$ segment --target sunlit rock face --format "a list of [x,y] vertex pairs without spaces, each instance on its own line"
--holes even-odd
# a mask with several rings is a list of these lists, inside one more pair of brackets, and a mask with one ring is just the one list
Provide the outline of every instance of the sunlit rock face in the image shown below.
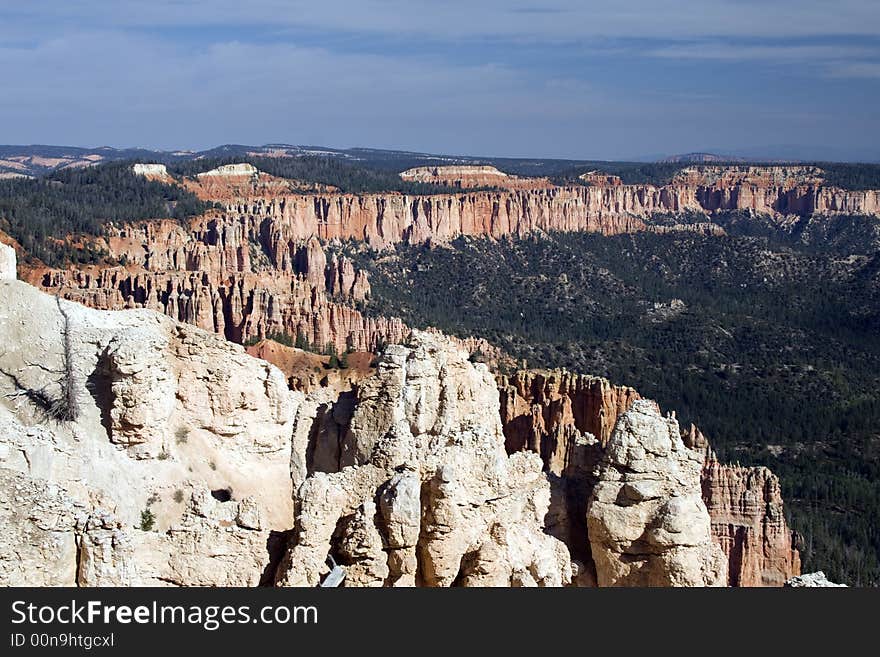
[[345,568],[349,586],[559,586],[571,582],[571,560],[564,544],[543,531],[550,502],[550,487],[537,456],[526,452],[507,456],[498,409],[498,391],[486,365],[469,363],[466,353],[438,335],[415,332],[405,346],[395,345],[386,348],[374,377],[360,383],[346,415],[333,409],[331,413],[337,428],[326,431],[327,415],[305,414],[298,419],[297,435],[319,436],[336,443],[317,451],[306,442],[294,444],[294,459],[305,476],[296,493],[297,512],[294,536],[278,574],[278,583],[286,585],[316,585],[326,572],[328,553]]
[[710,517],[701,496],[700,477],[703,454],[684,446],[676,420],[662,417],[655,403],[639,399],[620,419],[607,445],[587,512],[588,533],[599,586],[723,586],[727,584],[727,560],[711,533]]

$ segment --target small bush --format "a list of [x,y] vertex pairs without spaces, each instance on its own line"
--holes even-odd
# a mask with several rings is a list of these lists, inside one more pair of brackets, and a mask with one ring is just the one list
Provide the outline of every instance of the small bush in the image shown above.
[[181,427],[176,430],[175,435],[176,440],[177,444],[183,444],[187,443],[190,429],[186,427]]
[[184,491],[181,489],[177,489],[174,493],[173,498],[175,502],[179,504],[183,502],[184,500]]
[[143,531],[150,531],[154,528],[155,522],[155,517],[151,510],[148,508],[142,511],[141,516],[140,529]]

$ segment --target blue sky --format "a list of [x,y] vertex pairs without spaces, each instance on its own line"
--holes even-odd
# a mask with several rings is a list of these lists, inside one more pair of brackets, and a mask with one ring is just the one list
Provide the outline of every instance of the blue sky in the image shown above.
[[285,0],[76,0],[0,0],[0,143],[39,143],[199,149],[225,143],[293,143],[342,147],[359,146],[480,155],[619,159],[703,150],[781,156],[880,160],[880,4],[875,0],[629,0],[625,3],[566,0],[432,0],[293,1]]

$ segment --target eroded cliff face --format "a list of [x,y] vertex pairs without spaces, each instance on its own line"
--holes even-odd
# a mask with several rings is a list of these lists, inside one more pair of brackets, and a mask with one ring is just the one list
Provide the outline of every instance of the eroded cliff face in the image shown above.
[[[577,231],[613,234],[652,229],[652,217],[685,212],[704,214],[730,210],[747,210],[774,215],[851,214],[880,214],[880,190],[850,191],[824,185],[819,171],[790,167],[711,167],[686,169],[667,185],[622,185],[613,176],[587,175],[585,186],[560,187],[537,184],[533,188],[419,196],[409,196],[395,193],[352,195],[346,193],[222,199],[227,212],[235,217],[269,219],[274,225],[272,232],[296,241],[316,235],[323,239],[360,239],[379,249],[399,242],[420,243],[430,239],[443,241],[462,235],[495,237],[554,231]],[[414,179],[450,182],[430,168],[409,174]],[[477,181],[489,182],[486,173]]]
[[702,477],[703,496],[712,519],[712,530],[729,559],[730,581],[731,586],[781,586],[792,577],[801,573],[800,557],[783,514],[783,502],[778,478],[767,468],[723,465],[714,460],[705,462]]
[[213,214],[196,219],[187,228],[171,221],[151,222],[108,228],[101,244],[123,265],[61,270],[30,269],[26,274],[26,279],[62,297],[99,309],[147,308],[216,333],[239,344],[282,333],[293,339],[299,336],[319,352],[331,344],[339,353],[349,349],[372,350],[380,343],[401,341],[409,331],[398,318],[367,318],[351,306],[370,295],[369,278],[346,257],[327,256],[316,238],[286,242],[273,238],[258,224]]
[[671,417],[664,418],[654,402],[639,399],[622,415],[606,445],[587,510],[588,533],[599,586],[723,586],[727,584],[727,559],[711,533],[709,513],[701,497],[700,478],[702,455],[686,446],[682,440],[677,422]]
[[[546,470],[560,478],[553,479],[556,498],[564,500],[565,520],[558,523],[560,533],[574,556],[584,563],[583,573],[595,572],[590,549],[577,541],[577,536],[588,531],[580,523],[586,514],[587,503],[599,479],[597,472],[606,456],[608,442],[620,418],[640,398],[636,390],[623,386],[614,386],[604,379],[561,371],[523,370],[511,376],[498,377],[502,422],[508,451],[529,450],[541,455]],[[711,519],[711,532],[726,556],[729,586],[781,586],[787,580],[801,573],[795,534],[787,526],[778,478],[768,468],[731,466],[719,463],[707,440],[697,428],[692,425],[680,433],[685,446],[697,453],[702,464],[700,475],[702,500]]]
[[[320,351],[332,344],[337,351],[352,349],[373,350],[379,344],[400,342],[409,332],[399,319],[365,317],[352,306],[370,295],[368,276],[345,257],[327,256],[319,241],[355,239],[381,249],[403,242],[446,241],[462,235],[497,237],[557,231],[597,232],[607,235],[646,230],[662,232],[682,230],[721,235],[725,229],[711,222],[655,223],[656,216],[688,212],[710,215],[715,211],[740,209],[780,216],[843,213],[880,214],[879,191],[851,192],[824,186],[820,169],[800,167],[702,167],[683,170],[668,186],[624,185],[615,177],[585,173],[585,186],[557,187],[538,179],[522,179],[486,169],[434,168],[409,172],[410,179],[485,183],[487,176],[500,180],[513,189],[416,196],[393,193],[352,195],[331,188],[275,178],[246,165],[231,165],[180,182],[203,198],[221,206],[183,225],[168,220],[107,227],[97,243],[119,266],[97,265],[68,270],[28,269],[25,279],[61,296],[99,309],[150,308],[239,342],[253,341],[278,333],[301,337]],[[140,165],[141,176],[166,175],[151,165]]]
[[347,585],[374,586],[559,586],[571,580],[571,562],[565,544],[544,532],[544,520],[550,505],[550,486],[538,457],[525,451],[510,456],[505,452],[500,417],[489,410],[498,407],[498,391],[486,366],[469,363],[466,353],[435,335],[415,332],[406,346],[388,346],[379,364],[376,376],[359,384],[353,399],[341,398],[330,408],[301,416],[303,440],[294,440],[293,461],[302,481],[296,495],[297,516],[291,546],[277,574],[281,584],[315,586],[326,572],[328,553],[347,570]]
[[[97,311],[51,297],[22,282],[0,281],[0,496],[0,581],[5,585],[258,585],[273,556],[266,546],[290,526],[293,511],[290,460],[291,433],[302,395],[289,390],[284,375],[270,364],[247,356],[242,348],[214,335],[147,310],[113,312]],[[57,404],[66,404],[63,422],[49,419],[60,412]]]
[[[677,423],[631,391],[589,377],[519,374],[500,388],[485,365],[472,362],[462,345],[437,333],[413,332],[404,345],[387,346],[373,371],[348,380],[343,389],[322,384],[306,393],[290,390],[284,373],[221,337],[148,310],[98,311],[51,297],[22,282],[0,280],[0,523],[0,583],[38,585],[316,585],[328,574],[328,555],[344,570],[346,586],[411,586],[712,585],[726,582],[728,562],[720,548],[752,552],[736,566],[740,584],[760,570],[761,583],[775,583],[796,561],[777,560],[774,546],[758,555],[756,541],[785,540],[785,522],[762,514],[778,502],[769,472],[750,478],[746,470],[704,466],[709,450],[695,434],[681,435]],[[745,541],[719,541],[717,528],[746,522],[754,529]],[[546,432],[560,436],[565,451],[519,448],[552,443]],[[535,420],[512,431],[509,423],[526,414]],[[763,485],[765,506],[749,497]]]
[[580,434],[591,434],[604,447],[620,416],[640,397],[633,388],[611,385],[606,379],[562,371],[521,370],[510,376],[501,376],[498,380],[501,397],[501,417],[508,451],[513,452],[523,449],[538,452],[551,472],[560,476],[570,470],[571,436],[567,429],[572,427]]

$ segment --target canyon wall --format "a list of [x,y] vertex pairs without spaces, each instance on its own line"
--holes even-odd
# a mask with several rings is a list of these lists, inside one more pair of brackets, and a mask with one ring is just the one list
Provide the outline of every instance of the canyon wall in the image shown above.
[[399,242],[420,243],[430,239],[447,240],[463,235],[496,237],[555,231],[597,232],[608,235],[649,229],[653,215],[689,212],[706,213],[727,210],[749,210],[771,214],[880,214],[880,190],[849,191],[818,185],[765,185],[747,182],[730,184],[720,181],[712,184],[673,183],[662,187],[650,185],[604,185],[561,187],[496,192],[488,191],[427,196],[409,196],[398,194],[324,194],[267,198],[242,198],[226,202],[226,212],[253,221],[270,219],[272,241],[300,240],[316,235],[322,239],[357,239],[379,249]]
[[98,309],[148,308],[221,335],[235,342],[249,342],[278,334],[300,339],[319,352],[331,345],[340,353],[350,349],[373,350],[380,344],[401,341],[409,332],[400,320],[392,318],[368,318],[353,308],[353,304],[366,298],[371,293],[366,273],[356,270],[349,259],[333,255],[328,258],[316,238],[287,242],[282,246],[278,240],[267,240],[261,226],[241,219],[210,215],[194,220],[187,229],[172,221],[148,222],[108,228],[101,244],[122,264],[114,266],[97,265],[65,270],[29,269],[24,278],[64,298]]
[[[709,167],[682,170],[669,186],[623,185],[615,177],[593,176],[589,186],[558,187],[541,184],[538,188],[414,196],[393,193],[352,195],[313,185],[310,193],[290,193],[301,185],[263,174],[249,165],[229,166],[182,182],[203,198],[222,206],[183,225],[169,220],[107,226],[97,243],[119,266],[96,265],[67,270],[28,269],[24,278],[64,297],[101,309],[145,307],[244,343],[277,334],[299,337],[318,350],[374,349],[381,344],[400,341],[408,331],[398,319],[365,317],[352,306],[370,295],[368,278],[345,257],[326,256],[318,240],[361,240],[379,249],[401,242],[443,241],[463,235],[496,237],[554,231],[582,231],[612,234],[646,230],[661,232],[684,230],[716,235],[725,231],[710,221],[669,225],[651,223],[657,214],[743,209],[772,213],[880,213],[878,191],[851,192],[824,186],[817,169],[784,167]],[[150,165],[140,165],[139,171],[152,175]],[[474,175],[489,175],[481,168]]]

